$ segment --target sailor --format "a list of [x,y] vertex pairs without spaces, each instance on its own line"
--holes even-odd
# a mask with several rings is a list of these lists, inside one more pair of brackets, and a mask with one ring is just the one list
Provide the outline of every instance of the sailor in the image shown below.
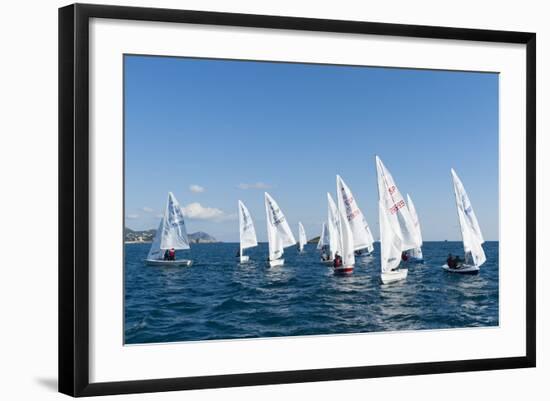
[[447,266],[452,269],[453,269],[457,267],[457,263],[455,257],[454,259],[451,253],[448,254],[447,262]]
[[172,261],[176,259],[176,253],[174,248],[171,248],[169,251],[169,260],[173,260]]
[[408,254],[406,253],[408,252],[402,252],[401,258],[403,262],[407,262],[409,258]]
[[165,260],[169,260],[169,251],[167,248],[164,253],[163,258]]
[[335,267],[339,267],[342,266],[342,257],[336,251],[334,258],[333,266]]

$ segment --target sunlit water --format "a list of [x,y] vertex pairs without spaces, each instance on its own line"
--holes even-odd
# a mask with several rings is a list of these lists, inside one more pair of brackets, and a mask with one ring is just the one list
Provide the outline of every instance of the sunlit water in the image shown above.
[[357,258],[354,273],[345,276],[334,275],[331,267],[321,264],[314,245],[307,245],[304,253],[300,255],[294,247],[285,249],[285,263],[283,267],[266,268],[267,244],[248,250],[251,261],[245,265],[238,265],[235,256],[239,244],[222,243],[193,245],[190,251],[180,252],[180,256],[193,259],[193,267],[153,267],[144,265],[143,260],[147,254],[150,244],[125,244],[125,340],[126,344],[201,340],[367,332],[493,326],[499,325],[499,306],[498,242],[488,242],[483,245],[487,256],[487,261],[476,276],[446,273],[442,268],[448,253],[463,255],[462,243],[458,242],[425,242],[423,248],[425,264],[409,264],[409,273],[406,281],[385,285],[380,284],[379,243],[375,244],[374,256]]

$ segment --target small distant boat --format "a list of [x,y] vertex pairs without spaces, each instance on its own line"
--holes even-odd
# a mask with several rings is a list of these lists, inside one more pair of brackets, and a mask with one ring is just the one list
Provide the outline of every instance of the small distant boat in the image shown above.
[[251,248],[257,246],[257,238],[255,230],[251,216],[247,208],[242,201],[238,200],[239,214],[240,243],[239,254],[239,259],[241,264],[245,263],[249,261],[249,256],[243,254],[244,249]]
[[327,226],[325,222],[322,223],[322,229],[317,246],[317,250],[319,250],[321,254],[321,262],[327,264],[332,264],[333,262],[330,256],[330,243],[329,232]]
[[421,246],[423,242],[422,237],[419,220],[414,204],[408,193],[407,196],[407,204],[409,211],[411,217],[419,239],[420,241],[420,246],[416,248],[406,251],[407,257],[409,258],[406,260],[415,263],[421,263],[424,261]]
[[465,189],[460,179],[454,170],[455,169],[451,169],[457,209],[464,249],[464,263],[455,268],[449,267],[447,263],[441,267],[445,270],[452,273],[469,274],[475,274],[479,273],[479,267],[487,260],[482,246],[484,239],[480,229],[478,221]]
[[169,191],[166,208],[157,230],[145,263],[152,266],[192,266],[192,261],[187,259],[164,260],[165,251],[172,249],[176,250],[185,250],[190,249],[189,241],[181,208],[174,195]]
[[349,224],[353,237],[353,247],[356,255],[368,255],[372,253],[374,249],[373,245],[374,240],[368,224],[362,212],[358,206],[357,202],[350,189],[339,175],[336,176],[337,191],[338,207],[344,214]]
[[331,258],[334,259],[337,253],[342,259],[342,265],[334,268],[335,273],[350,273],[354,270],[355,259],[353,245],[353,235],[348,221],[343,211],[338,209],[329,192],[327,194],[329,209],[329,223],[330,239],[331,243],[330,248],[331,254]]
[[379,200],[380,237],[381,255],[381,282],[385,284],[405,279],[408,273],[407,269],[399,268],[402,252],[411,249],[418,248],[421,242],[418,236],[408,209],[404,199],[396,185],[391,175],[378,156],[376,156],[377,178],[378,182]]
[[304,247],[307,242],[307,238],[306,235],[305,230],[301,222],[299,222],[298,225],[299,238],[298,241],[298,249],[300,253],[303,253],[304,251]]
[[265,198],[266,218],[269,249],[269,253],[268,262],[270,267],[282,266],[284,263],[283,255],[285,247],[291,246],[296,244],[296,241],[285,217],[275,200],[266,192],[264,194]]

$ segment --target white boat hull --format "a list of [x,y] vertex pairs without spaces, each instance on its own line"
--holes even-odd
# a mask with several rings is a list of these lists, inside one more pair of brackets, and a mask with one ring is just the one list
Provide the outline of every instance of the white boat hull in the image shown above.
[[451,268],[446,264],[445,264],[441,267],[446,271],[451,273],[466,274],[478,274],[480,269],[476,266],[470,265],[462,265],[461,267],[457,268]]
[[241,264],[249,262],[250,259],[248,255],[244,255],[240,257],[240,262]]
[[190,260],[185,259],[173,260],[153,260],[147,259],[146,258],[145,263],[150,266],[171,266],[173,267],[178,266],[182,266],[186,267],[191,266],[193,262]]
[[284,264],[284,259],[276,259],[274,260],[269,260],[269,266],[272,267],[283,266]]
[[406,279],[408,273],[408,269],[398,269],[393,271],[385,273],[381,273],[381,280],[383,284],[387,284],[398,281]]
[[328,265],[332,266],[333,264],[333,260],[326,260],[320,259],[320,262],[326,265]]

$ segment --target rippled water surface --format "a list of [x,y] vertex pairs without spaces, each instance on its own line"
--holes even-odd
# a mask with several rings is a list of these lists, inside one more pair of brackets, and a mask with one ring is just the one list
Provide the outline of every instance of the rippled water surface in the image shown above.
[[240,266],[234,258],[239,244],[222,243],[193,245],[191,251],[181,252],[182,256],[193,259],[193,267],[152,267],[142,264],[150,244],[125,244],[125,340],[126,344],[201,340],[365,332],[491,326],[498,326],[499,285],[498,262],[498,241],[483,244],[488,260],[482,267],[479,275],[471,276],[447,273],[441,269],[448,253],[463,254],[461,242],[424,242],[425,264],[409,264],[409,274],[405,281],[387,285],[380,284],[379,243],[375,244],[374,256],[357,258],[354,274],[344,276],[334,275],[331,268],[319,263],[319,255],[314,245],[307,244],[304,254],[300,254],[292,247],[285,250],[285,265],[277,268],[266,268],[267,243],[247,251],[252,262]]

